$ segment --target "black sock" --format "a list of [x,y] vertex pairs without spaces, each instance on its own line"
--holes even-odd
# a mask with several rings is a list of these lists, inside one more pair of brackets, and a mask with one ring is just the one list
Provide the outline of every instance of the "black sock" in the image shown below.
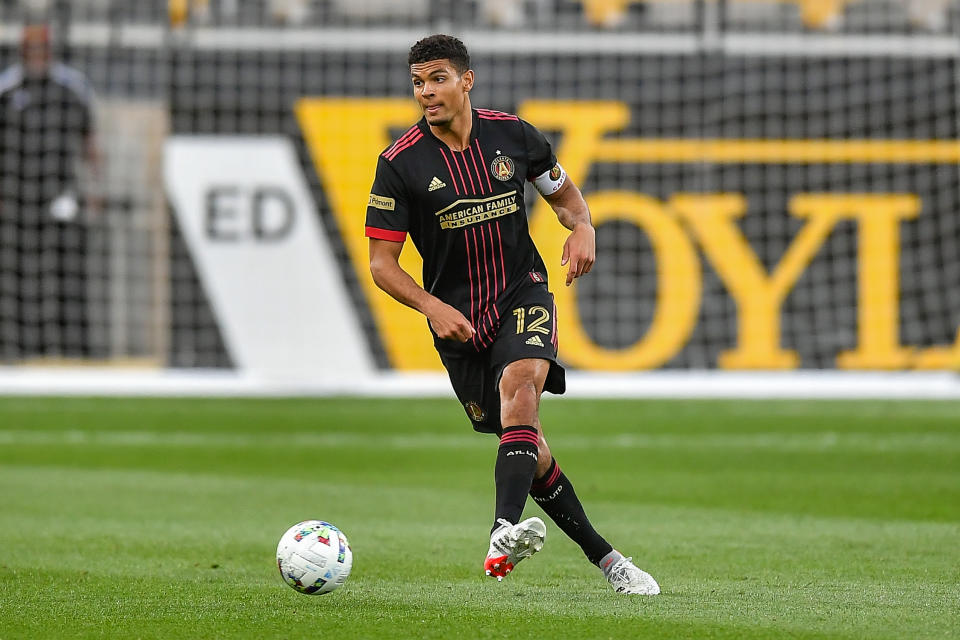
[[538,434],[535,427],[527,425],[504,427],[500,441],[495,468],[496,498],[496,508],[494,530],[500,526],[496,521],[502,518],[514,524],[518,522],[523,510],[536,470],[538,451]]
[[545,474],[533,482],[530,491],[530,495],[563,532],[581,547],[590,562],[596,564],[605,556],[612,551],[612,546],[595,531],[588,519],[571,483],[561,471],[554,458]]

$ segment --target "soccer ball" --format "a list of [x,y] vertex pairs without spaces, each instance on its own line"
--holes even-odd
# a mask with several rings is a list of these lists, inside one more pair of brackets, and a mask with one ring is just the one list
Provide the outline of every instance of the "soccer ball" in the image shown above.
[[284,533],[279,542],[277,550],[277,562],[280,573],[287,584],[300,593],[318,595],[331,592],[343,585],[351,572],[352,564],[352,552],[345,534],[332,524],[317,520],[307,520],[294,525]]

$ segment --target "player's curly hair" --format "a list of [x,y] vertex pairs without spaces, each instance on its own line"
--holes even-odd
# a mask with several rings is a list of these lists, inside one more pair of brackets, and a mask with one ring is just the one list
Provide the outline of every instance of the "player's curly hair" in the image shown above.
[[458,73],[462,74],[470,69],[470,57],[466,47],[461,40],[452,36],[441,34],[435,34],[422,39],[411,47],[408,57],[408,65],[418,64],[441,59],[449,59],[452,65]]

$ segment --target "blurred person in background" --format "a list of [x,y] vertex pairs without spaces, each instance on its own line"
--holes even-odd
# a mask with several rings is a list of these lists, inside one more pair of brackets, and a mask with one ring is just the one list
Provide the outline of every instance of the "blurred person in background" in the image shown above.
[[37,23],[24,26],[20,44],[20,61],[0,74],[0,360],[8,361],[41,358],[77,358],[89,355],[87,310],[86,254],[87,238],[86,219],[98,205],[93,198],[81,199],[79,164],[83,164],[94,179],[99,172],[99,160],[93,132],[92,90],[84,74],[55,61],[50,25]]

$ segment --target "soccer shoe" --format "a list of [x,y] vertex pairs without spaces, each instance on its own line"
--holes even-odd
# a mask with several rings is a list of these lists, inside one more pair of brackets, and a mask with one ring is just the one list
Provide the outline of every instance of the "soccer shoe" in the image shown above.
[[503,519],[499,520],[502,525],[491,534],[490,546],[484,564],[484,569],[487,576],[496,577],[499,582],[516,567],[520,561],[531,556],[542,548],[546,532],[546,527],[542,520],[535,516],[514,525]]
[[660,593],[660,587],[651,575],[634,565],[631,557],[623,557],[618,561],[605,573],[608,581],[617,593],[645,595],[656,595]]

